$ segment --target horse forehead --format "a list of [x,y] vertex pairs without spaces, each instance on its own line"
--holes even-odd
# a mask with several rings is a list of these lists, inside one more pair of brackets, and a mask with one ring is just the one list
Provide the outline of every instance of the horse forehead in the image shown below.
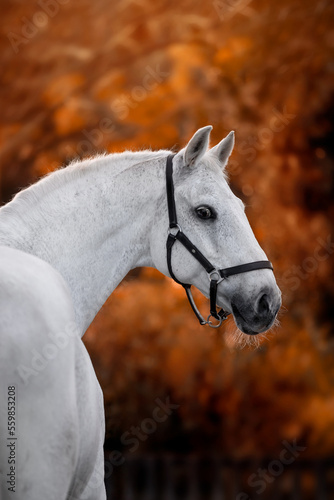
[[210,199],[219,202],[228,199],[234,199],[235,197],[228,184],[225,177],[222,172],[216,172],[209,169],[200,169],[192,175],[191,175],[184,187],[187,191],[191,199],[195,199],[199,197],[207,197],[209,202]]

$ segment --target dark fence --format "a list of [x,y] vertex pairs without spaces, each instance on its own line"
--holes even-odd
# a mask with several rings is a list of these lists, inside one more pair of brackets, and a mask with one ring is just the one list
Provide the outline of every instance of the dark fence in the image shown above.
[[108,500],[254,500],[258,499],[269,500],[334,500],[334,458],[320,461],[296,460],[292,455],[288,458],[283,457],[258,461],[253,460],[236,462],[219,457],[172,456],[162,455],[160,456],[125,456],[112,467],[108,466],[108,457],[106,461],[106,484]]

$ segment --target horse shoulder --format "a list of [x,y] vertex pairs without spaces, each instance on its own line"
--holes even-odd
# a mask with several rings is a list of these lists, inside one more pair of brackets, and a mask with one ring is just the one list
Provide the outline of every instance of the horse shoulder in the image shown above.
[[0,342],[9,342],[12,346],[11,356],[12,360],[35,348],[42,348],[48,357],[52,357],[52,348],[48,348],[49,343],[57,345],[59,350],[66,350],[61,348],[60,336],[68,335],[67,343],[63,338],[63,346],[66,342],[67,351],[71,351],[69,340],[75,337],[74,311],[69,290],[65,282],[59,273],[46,262],[36,257],[18,250],[0,246],[0,329],[2,333]]

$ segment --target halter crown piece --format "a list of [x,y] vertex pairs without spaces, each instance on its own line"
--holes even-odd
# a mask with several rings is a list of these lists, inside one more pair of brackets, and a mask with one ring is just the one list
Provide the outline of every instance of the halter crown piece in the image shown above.
[[[173,159],[176,154],[172,154],[167,157],[166,168],[166,182],[169,223],[168,236],[166,245],[167,249],[167,262],[169,273],[173,280],[184,287],[190,304],[201,325],[207,325],[213,328],[218,328],[230,313],[223,310],[217,311],[216,302],[218,284],[230,276],[260,269],[274,269],[270,261],[258,261],[222,269],[216,269],[184,233],[177,221],[176,207],[174,194],[173,171]],[[172,250],[176,241],[179,241],[204,268],[208,275],[210,283],[210,313],[206,321],[201,314],[194,301],[191,290],[191,285],[183,283],[177,279],[172,270]],[[211,318],[215,318],[219,323],[212,323]]]

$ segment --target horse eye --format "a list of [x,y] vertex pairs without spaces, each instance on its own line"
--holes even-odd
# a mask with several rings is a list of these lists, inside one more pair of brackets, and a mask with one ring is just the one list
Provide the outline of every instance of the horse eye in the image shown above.
[[214,218],[215,216],[213,211],[210,207],[206,206],[201,206],[197,208],[196,207],[196,212],[199,218],[203,219],[207,219]]

